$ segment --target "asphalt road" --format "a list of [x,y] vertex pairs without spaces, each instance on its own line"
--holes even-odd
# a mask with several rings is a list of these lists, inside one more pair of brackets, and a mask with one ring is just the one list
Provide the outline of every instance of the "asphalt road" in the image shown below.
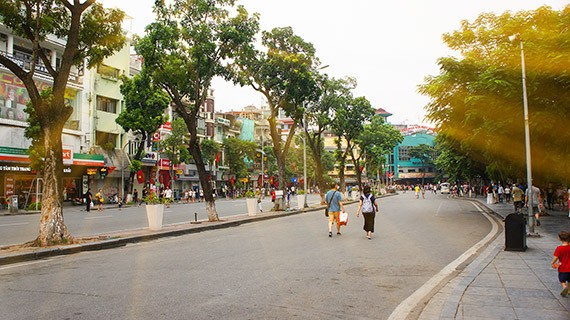
[[411,192],[379,200],[381,209],[376,222],[376,231],[372,240],[366,240],[361,219],[355,217],[356,205],[348,205],[349,225],[343,228],[340,236],[328,237],[325,219],[321,211],[247,224],[232,228],[215,230],[132,245],[115,249],[64,256],[22,264],[0,267],[0,314],[6,319],[387,319],[395,308],[423,284],[489,233],[492,224],[469,202],[448,199],[444,196],[428,194],[427,199],[416,199]]
[[[111,208],[107,208],[101,212],[92,209],[88,214],[83,206],[64,206],[64,215],[65,223],[72,236],[78,237],[95,235],[125,230],[139,229],[149,227],[144,206],[139,206],[124,207],[121,211],[115,206]],[[19,244],[33,240],[38,236],[39,228],[40,214],[30,214],[28,215],[10,215],[0,216],[0,246]],[[199,220],[208,220],[204,201],[186,204],[174,204],[169,208],[165,208],[163,224],[172,224],[193,221],[197,218]],[[232,200],[220,199],[216,201],[216,208],[220,218],[247,213],[246,202],[244,198]],[[307,200],[308,205],[317,205],[321,202],[319,195],[308,195]],[[265,197],[262,202],[263,209],[267,211],[271,209],[273,205],[269,197]],[[298,207],[296,195],[291,200],[291,208]]]

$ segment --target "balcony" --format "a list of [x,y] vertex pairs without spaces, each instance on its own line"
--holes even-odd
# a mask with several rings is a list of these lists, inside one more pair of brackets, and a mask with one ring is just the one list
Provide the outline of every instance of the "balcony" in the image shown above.
[[[32,64],[32,55],[27,53],[15,50],[13,55],[6,52],[0,50],[0,54],[6,57],[26,71],[30,71]],[[42,62],[38,62],[35,66],[35,74],[41,75],[45,77],[52,78],[48,71],[46,67]],[[75,84],[82,85],[83,77],[77,73],[71,72],[67,81]],[[0,68],[5,68],[2,64]]]

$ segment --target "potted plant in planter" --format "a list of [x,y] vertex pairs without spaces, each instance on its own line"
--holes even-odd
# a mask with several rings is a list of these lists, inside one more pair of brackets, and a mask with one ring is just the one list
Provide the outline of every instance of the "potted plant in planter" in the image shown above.
[[305,195],[305,190],[301,189],[300,189],[296,191],[297,197],[297,202],[299,210],[304,208],[306,193]]
[[247,207],[249,217],[250,216],[254,216],[257,212],[257,200],[255,196],[255,194],[252,190],[248,190],[245,194]]
[[146,203],[146,210],[149,227],[150,230],[161,230],[162,228],[163,217],[164,205],[163,199],[160,198],[155,192],[151,190],[147,196],[144,199]]

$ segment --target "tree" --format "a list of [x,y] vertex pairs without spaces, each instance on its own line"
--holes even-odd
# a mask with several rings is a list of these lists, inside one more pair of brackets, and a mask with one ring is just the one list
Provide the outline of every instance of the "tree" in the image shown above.
[[184,122],[180,117],[171,122],[172,129],[170,135],[160,141],[158,145],[159,149],[170,161],[169,173],[172,180],[174,176],[173,167],[177,165],[189,158],[189,153],[187,147],[187,137],[188,131]]
[[[374,114],[375,110],[371,106],[370,102],[364,97],[360,97],[354,98],[348,97],[346,107],[337,109],[332,126],[332,131],[338,138],[336,141],[337,147],[336,156],[339,167],[340,189],[345,191],[346,187],[344,172],[345,164],[350,154],[354,160],[354,153],[357,142],[364,129],[364,124],[370,120]],[[357,173],[357,178],[361,174],[359,168],[360,164],[359,160],[354,162]],[[363,154],[362,150],[358,150],[359,154]]]
[[[121,23],[125,13],[119,10],[106,10],[94,0],[78,1],[14,1],[0,1],[0,14],[3,24],[12,30],[17,35],[30,41],[32,54],[31,65],[20,66],[6,56],[0,54],[0,62],[21,80],[26,87],[30,100],[27,108],[31,130],[26,131],[26,137],[33,139],[31,154],[38,154],[43,160],[43,176],[44,184],[39,235],[36,241],[42,246],[72,240],[64,222],[62,205],[63,199],[63,187],[62,178],[63,174],[62,135],[64,124],[74,110],[65,104],[65,90],[72,67],[80,67],[85,60],[89,69],[125,45],[125,38],[121,32]],[[55,67],[50,58],[46,40],[49,34],[66,40],[65,48]],[[42,64],[53,80],[52,88],[41,92],[34,79],[36,66]]]
[[[132,79],[125,77],[122,78],[121,93],[125,101],[124,107],[122,111],[116,119],[116,123],[120,125],[126,132],[131,131],[134,135],[138,137],[139,143],[132,161],[136,164],[142,160],[145,144],[151,139],[153,135],[166,120],[163,115],[170,102],[170,98],[165,93],[162,89],[155,85],[144,68],[139,75],[135,75]],[[131,194],[135,172],[139,170],[138,166],[135,165],[131,167],[128,182],[123,194]]]
[[433,159],[434,151],[432,147],[428,145],[424,144],[419,145],[410,147],[409,154],[412,159],[419,159],[420,163],[423,170],[422,175],[422,186],[424,185],[425,173],[425,166],[433,163]]
[[427,77],[419,91],[431,98],[427,108],[427,117],[437,124],[439,135],[450,141],[455,151],[485,165],[490,178],[495,178],[499,175],[521,180],[525,178],[525,147],[521,76],[521,55],[519,42],[513,43],[507,38],[516,33],[524,41],[526,68],[533,177],[537,185],[543,185],[550,181],[564,183],[570,173],[568,163],[570,131],[564,129],[568,123],[570,111],[570,68],[566,59],[570,52],[570,31],[567,27],[570,16],[570,5],[561,11],[554,11],[548,7],[541,7],[536,10],[513,13],[507,12],[500,15],[482,14],[474,22],[463,21],[461,29],[444,35],[444,41],[450,48],[459,52],[459,58],[448,57],[439,59],[440,75]]
[[325,163],[325,155],[331,156],[324,152],[324,144],[323,135],[326,130],[330,129],[337,110],[345,107],[348,97],[351,97],[351,90],[355,88],[356,82],[353,78],[337,79],[333,78],[329,79],[327,75],[318,78],[318,83],[321,93],[317,101],[308,104],[305,114],[305,121],[307,122],[304,126],[307,143],[311,151],[311,155],[315,164],[316,183],[319,187],[322,202],[324,202],[325,193],[328,188],[326,178],[326,172],[330,170],[334,169],[334,161],[330,169]]
[[[364,160],[369,172],[376,172],[378,177],[380,175],[386,154],[390,152],[396,146],[403,141],[402,134],[392,126],[384,122],[384,118],[378,115],[374,115],[369,123],[365,124],[364,129],[361,134],[356,140],[359,150],[364,151],[360,153],[360,155],[365,154],[366,156]],[[360,161],[355,161],[355,157],[352,156],[353,162],[355,166],[361,166]],[[360,187],[361,185],[361,176],[357,175]]]
[[237,179],[249,177],[249,173],[245,164],[245,158],[254,159],[256,151],[258,146],[255,142],[249,141],[245,141],[235,137],[230,137],[225,139],[224,140],[223,145],[226,152],[227,160],[231,173],[235,175]]
[[172,5],[167,5],[162,1],[155,1],[155,11],[158,20],[146,27],[146,34],[136,45],[136,51],[144,57],[144,64],[152,73],[153,80],[166,91],[172,100],[174,111],[184,120],[190,134],[188,143],[190,152],[195,162],[200,182],[205,198],[209,221],[219,221],[212,186],[209,181],[200,145],[198,130],[198,121],[201,109],[204,105],[213,77],[226,75],[225,61],[231,60],[235,52],[240,51],[240,47],[250,44],[258,30],[258,16],[250,17],[243,6],[238,6],[234,17],[229,17],[229,9],[235,4],[236,0],[174,0]]
[[[269,120],[273,150],[277,163],[279,178],[279,188],[283,188],[286,184],[286,158],[298,126],[302,120],[305,102],[314,100],[319,94],[316,82],[316,70],[319,66],[319,62],[315,55],[315,50],[312,44],[305,41],[294,33],[291,27],[275,28],[270,32],[264,31],[262,35],[262,44],[267,48],[266,52],[256,50],[253,45],[244,48],[239,54],[233,67],[233,80],[243,86],[247,85],[261,93],[267,100],[270,112]],[[280,110],[284,111],[285,115],[294,121],[284,142],[277,123]],[[277,210],[284,208],[283,199],[275,203]]]

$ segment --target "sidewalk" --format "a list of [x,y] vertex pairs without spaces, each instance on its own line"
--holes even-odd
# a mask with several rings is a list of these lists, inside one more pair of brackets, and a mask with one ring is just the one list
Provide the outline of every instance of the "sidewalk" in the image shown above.
[[[473,261],[459,275],[449,282],[432,297],[420,315],[420,320],[443,319],[525,319],[538,320],[542,319],[565,320],[570,319],[570,296],[565,298],[560,296],[561,287],[557,277],[557,271],[550,266],[554,250],[560,244],[557,235],[560,230],[570,230],[570,221],[566,207],[564,211],[548,210],[548,216],[541,216],[541,226],[534,229],[541,237],[527,237],[527,250],[523,252],[504,251],[505,245],[504,224],[502,224],[503,232]],[[487,204],[484,198],[477,198],[476,200],[503,218],[514,211],[512,204]]]

